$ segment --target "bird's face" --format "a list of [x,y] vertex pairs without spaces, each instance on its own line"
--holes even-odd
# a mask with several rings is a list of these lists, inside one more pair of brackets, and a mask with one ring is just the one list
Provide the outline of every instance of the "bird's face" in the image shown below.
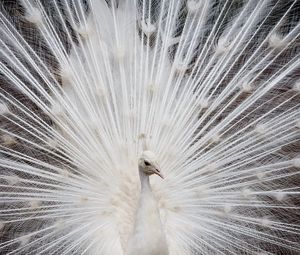
[[141,156],[139,160],[139,165],[144,173],[147,175],[150,175],[155,174],[161,177],[162,178],[164,178],[161,172],[157,162],[156,163],[156,158],[154,153],[150,151],[144,151]]

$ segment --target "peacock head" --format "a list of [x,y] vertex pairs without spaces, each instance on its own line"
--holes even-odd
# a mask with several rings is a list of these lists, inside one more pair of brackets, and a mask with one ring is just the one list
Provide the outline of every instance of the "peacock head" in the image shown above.
[[143,151],[139,159],[138,165],[139,163],[139,167],[146,175],[150,175],[155,174],[161,177],[162,178],[164,178],[161,172],[160,173],[160,169],[156,160],[156,157],[154,153],[148,150],[144,151]]

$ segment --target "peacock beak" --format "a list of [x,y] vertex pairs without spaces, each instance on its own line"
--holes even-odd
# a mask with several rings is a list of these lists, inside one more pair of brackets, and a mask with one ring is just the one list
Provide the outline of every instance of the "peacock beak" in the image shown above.
[[162,178],[163,180],[164,178],[164,177],[160,171],[160,170],[156,168],[155,170],[155,174],[156,174]]

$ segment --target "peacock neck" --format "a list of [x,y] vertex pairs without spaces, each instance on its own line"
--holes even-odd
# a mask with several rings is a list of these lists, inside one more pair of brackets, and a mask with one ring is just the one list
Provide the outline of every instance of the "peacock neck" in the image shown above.
[[152,193],[151,185],[150,184],[149,175],[145,174],[142,167],[139,165],[139,173],[141,185],[141,191],[138,204],[134,226],[133,232],[129,240],[126,255],[152,255],[157,254],[164,255],[168,255],[168,249],[164,232],[162,226],[159,212],[156,200]]
[[139,168],[139,173],[141,185],[141,190],[142,194],[144,192],[151,192],[151,187],[150,182],[149,175],[145,174],[142,167],[140,165]]

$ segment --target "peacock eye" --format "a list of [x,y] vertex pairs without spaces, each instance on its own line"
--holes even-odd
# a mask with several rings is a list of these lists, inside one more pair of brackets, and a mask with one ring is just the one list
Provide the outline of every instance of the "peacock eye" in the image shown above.
[[151,165],[148,161],[144,161],[144,162],[146,166],[150,166]]

